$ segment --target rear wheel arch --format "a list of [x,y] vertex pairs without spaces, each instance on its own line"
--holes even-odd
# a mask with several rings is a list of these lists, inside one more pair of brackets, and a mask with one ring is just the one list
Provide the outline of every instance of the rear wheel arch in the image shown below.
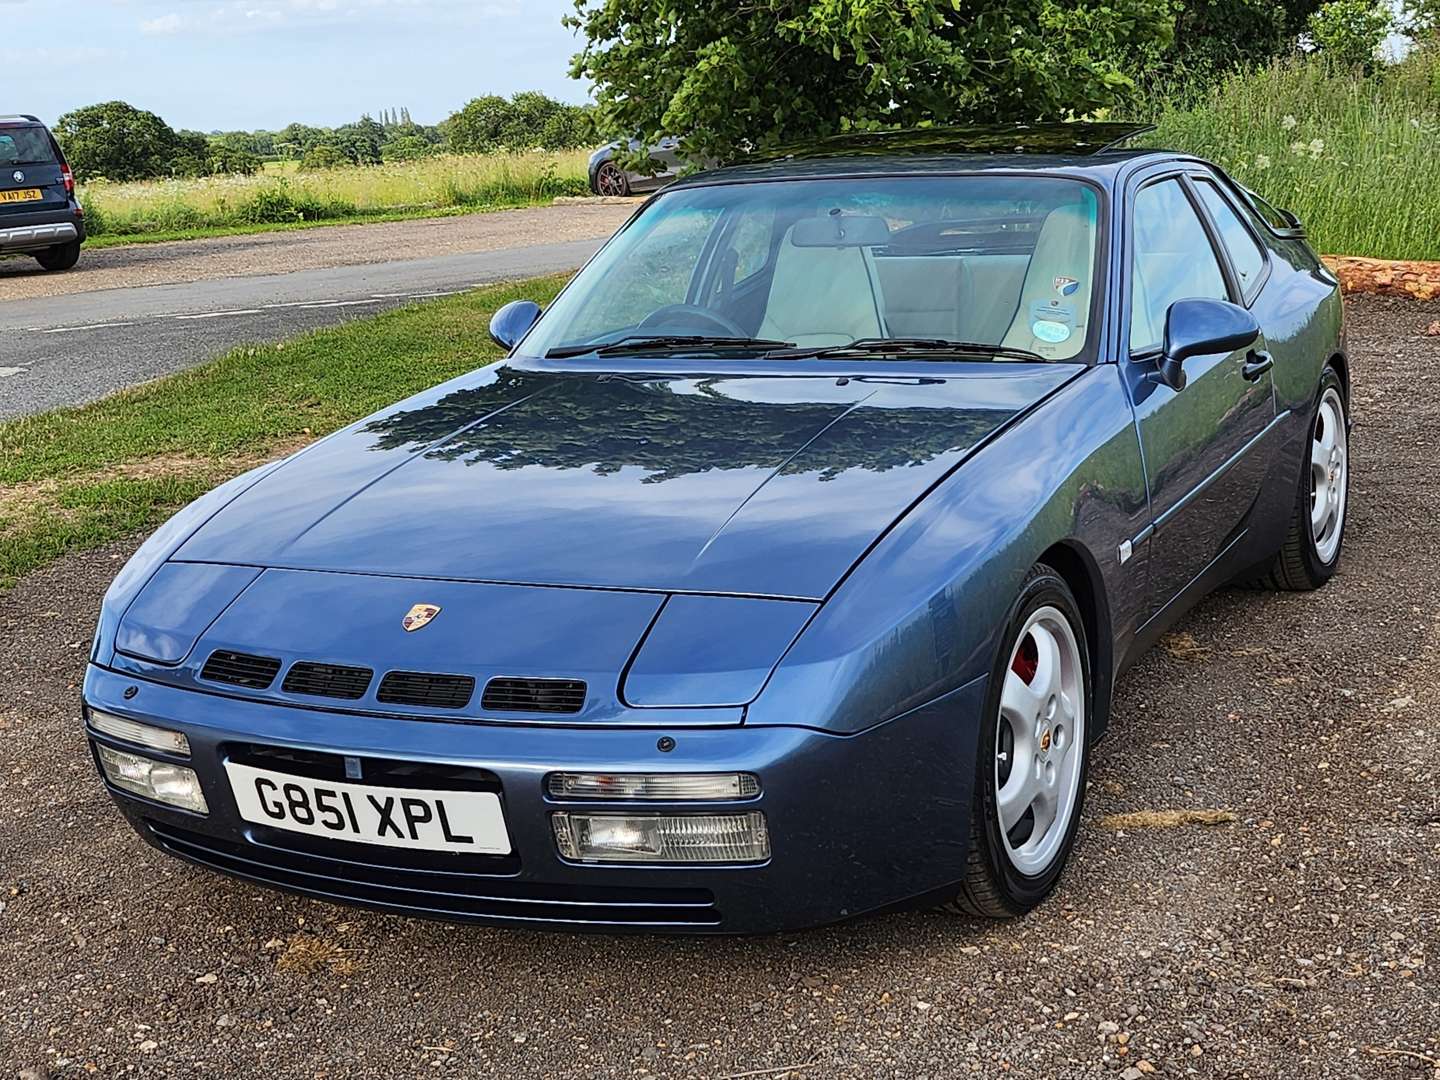
[[1060,541],[1049,548],[1035,561],[1052,568],[1064,579],[1074,595],[1081,612],[1091,663],[1091,739],[1097,739],[1104,733],[1108,720],[1113,689],[1114,654],[1111,618],[1102,575],[1092,555],[1080,544],[1070,541]]
[[[1344,353],[1337,352],[1329,358],[1329,366],[1334,368],[1341,382],[1341,391],[1348,413],[1350,404],[1351,390],[1350,375],[1348,359]],[[1346,416],[1353,421],[1353,418]]]

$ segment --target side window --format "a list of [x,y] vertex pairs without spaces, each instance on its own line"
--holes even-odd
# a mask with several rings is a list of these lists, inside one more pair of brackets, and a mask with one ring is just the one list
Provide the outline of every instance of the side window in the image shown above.
[[1196,178],[1196,187],[1212,219],[1220,231],[1221,239],[1239,279],[1242,293],[1248,298],[1252,295],[1252,288],[1259,280],[1264,267],[1264,256],[1261,248],[1214,182],[1209,179]]
[[1177,178],[1144,186],[1135,198],[1132,217],[1133,249],[1130,350],[1141,351],[1161,344],[1168,308],[1177,300],[1191,298],[1230,299],[1219,261],[1198,215]]
[[658,308],[685,302],[698,258],[707,237],[719,218],[719,211],[711,209],[687,209],[668,215],[655,215],[657,223],[644,242],[648,243],[647,259],[622,261],[611,273],[608,287],[592,293],[570,329],[572,340],[586,341],[635,325]]
[[771,209],[764,212],[751,212],[746,214],[736,227],[730,241],[730,249],[735,255],[732,284],[746,280],[764,268],[769,258],[775,220],[775,212]]

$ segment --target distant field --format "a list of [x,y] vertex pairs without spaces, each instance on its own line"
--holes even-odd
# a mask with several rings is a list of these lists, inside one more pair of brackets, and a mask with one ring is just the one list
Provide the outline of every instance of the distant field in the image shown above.
[[465,212],[544,203],[559,195],[583,194],[587,189],[586,152],[532,153],[473,156],[443,156],[415,162],[300,172],[289,162],[271,162],[257,175],[138,182],[126,184],[92,183],[81,189],[89,233],[100,242],[195,235],[289,225],[415,216],[437,212]]

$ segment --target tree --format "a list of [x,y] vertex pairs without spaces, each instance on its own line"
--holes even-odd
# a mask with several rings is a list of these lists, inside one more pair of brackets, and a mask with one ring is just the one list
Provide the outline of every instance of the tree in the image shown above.
[[251,175],[261,170],[262,164],[260,157],[251,150],[252,141],[246,133],[229,133],[210,140],[209,167],[208,172],[215,174]]
[[312,147],[304,153],[300,161],[300,168],[307,170],[314,170],[334,168],[351,164],[351,160],[343,150],[331,144],[322,143]]
[[170,175],[182,177],[195,177],[207,175],[211,172],[210,158],[211,154],[210,138],[202,132],[183,130],[176,134],[176,141],[168,169]]
[[1132,90],[1131,64],[1166,46],[1174,29],[1168,0],[870,0],[574,0],[576,12],[565,20],[586,42],[572,61],[571,74],[595,83],[600,128],[610,136],[636,136],[651,144],[666,135],[678,136],[686,156],[727,159],[746,150],[853,129],[967,122],[1039,120],[1083,115],[1113,104]]
[[404,135],[389,141],[382,147],[382,157],[385,162],[412,161],[432,156],[436,153],[438,147],[421,135]]
[[100,177],[119,182],[154,178],[170,174],[179,145],[177,133],[158,116],[120,101],[112,101],[82,108],[61,116],[53,130],[63,149],[77,179],[84,181]]
[[442,123],[441,128],[448,148],[456,153],[487,153],[499,148],[511,106],[505,99],[496,94],[473,99]]
[[1373,70],[1376,65],[1381,44],[1394,26],[1394,15],[1384,0],[1330,0],[1311,15],[1308,25],[1309,34],[1317,50],[1323,58],[1342,66]]

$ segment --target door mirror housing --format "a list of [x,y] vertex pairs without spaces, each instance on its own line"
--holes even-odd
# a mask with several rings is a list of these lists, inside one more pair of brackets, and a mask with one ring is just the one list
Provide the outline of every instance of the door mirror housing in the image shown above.
[[1233,352],[1253,345],[1260,337],[1260,327],[1254,316],[1246,309],[1226,301],[1211,299],[1183,299],[1172,304],[1167,313],[1162,354],[1155,379],[1177,392],[1187,384],[1183,365],[1190,357]]
[[517,300],[504,305],[495,312],[489,324],[489,335],[496,344],[508,351],[512,350],[539,318],[542,310],[538,304],[528,300]]

